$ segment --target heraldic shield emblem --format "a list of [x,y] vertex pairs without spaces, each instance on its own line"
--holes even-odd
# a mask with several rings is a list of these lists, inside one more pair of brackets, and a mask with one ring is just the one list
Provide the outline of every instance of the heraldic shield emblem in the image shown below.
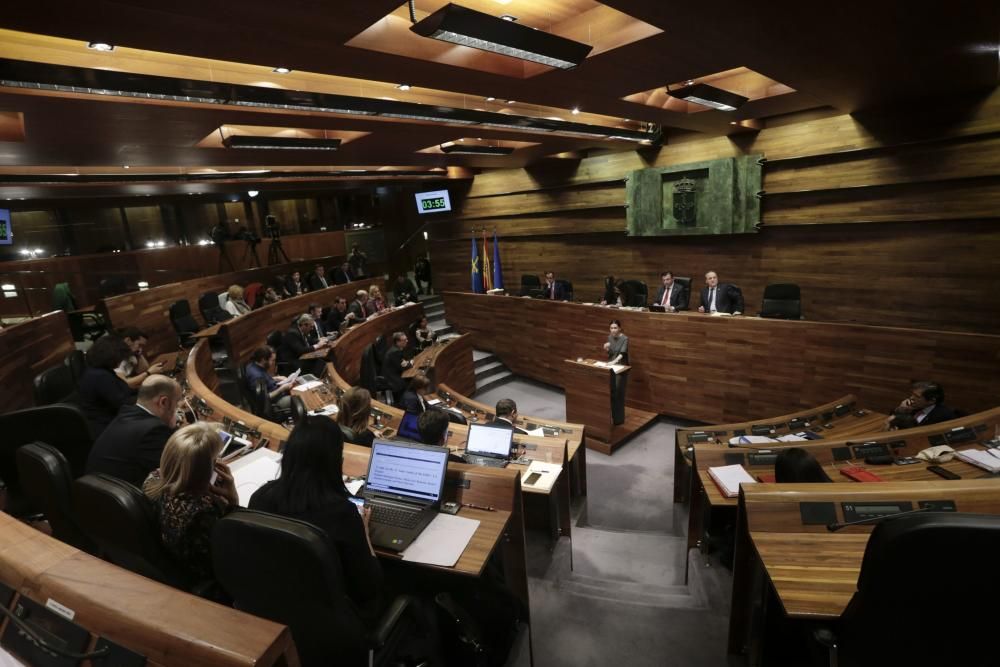
[[677,224],[685,226],[694,226],[696,223],[697,212],[696,199],[696,183],[692,179],[684,177],[674,185],[673,198],[673,215]]

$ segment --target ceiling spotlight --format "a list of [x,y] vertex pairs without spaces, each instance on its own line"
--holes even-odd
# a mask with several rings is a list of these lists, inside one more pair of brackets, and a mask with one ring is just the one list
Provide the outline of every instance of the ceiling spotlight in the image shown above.
[[156,247],[165,247],[165,242],[162,240],[160,240],[155,243]]
[[87,46],[88,49],[104,52],[111,52],[115,50],[115,46],[109,43],[101,42],[89,42]]
[[257,196],[260,192],[256,190],[249,190],[247,193],[249,197],[253,198]]
[[314,138],[280,137],[245,135],[229,135],[223,139],[223,145],[227,148],[260,149],[322,150],[338,150],[341,139]]
[[507,105],[511,105],[515,104],[515,100],[507,100],[506,103]]
[[411,31],[423,36],[562,69],[572,69],[584,61],[594,47],[517,23],[516,18],[508,15],[498,18],[488,14],[450,3],[410,27]]
[[715,109],[726,111],[734,111],[747,102],[749,98],[702,83],[700,83],[671,91],[668,87],[667,92],[670,96],[690,102]]
[[293,71],[289,68],[283,67],[276,67],[272,70],[274,73],[281,74],[288,74],[292,72]]
[[403,91],[407,91],[411,89],[411,85],[407,84],[400,84],[396,86],[399,90]]
[[491,102],[496,100],[496,98],[491,96],[492,97],[486,97],[485,100],[489,102]]
[[516,22],[518,21],[518,17],[508,14],[504,14],[499,17],[503,20],[510,22]]
[[123,169],[130,169],[130,165],[125,164],[124,166],[123,164]]
[[574,115],[576,115],[580,113],[580,111],[578,107],[574,107],[571,112]]

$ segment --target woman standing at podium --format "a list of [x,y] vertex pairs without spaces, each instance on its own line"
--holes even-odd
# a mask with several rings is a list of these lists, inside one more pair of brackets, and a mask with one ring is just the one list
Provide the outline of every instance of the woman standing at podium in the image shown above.
[[[629,365],[628,350],[628,338],[622,331],[621,323],[616,318],[610,324],[608,341],[603,345],[608,355],[608,364]],[[625,397],[626,392],[627,372],[617,373],[612,372],[610,377],[611,387],[611,402],[612,422],[616,425],[624,423]]]

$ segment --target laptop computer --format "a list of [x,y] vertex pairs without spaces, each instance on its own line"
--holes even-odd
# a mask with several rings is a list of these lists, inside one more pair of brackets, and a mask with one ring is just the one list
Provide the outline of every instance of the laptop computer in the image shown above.
[[398,428],[398,436],[418,441],[421,440],[418,424],[419,418],[417,414],[408,412],[403,415]]
[[508,463],[513,435],[512,429],[480,424],[470,424],[464,458],[466,462],[471,464],[492,467],[505,467]]
[[365,488],[363,494],[367,505],[372,508],[369,529],[372,545],[400,552],[409,546],[438,513],[447,469],[448,448],[427,445],[375,440],[372,446]]

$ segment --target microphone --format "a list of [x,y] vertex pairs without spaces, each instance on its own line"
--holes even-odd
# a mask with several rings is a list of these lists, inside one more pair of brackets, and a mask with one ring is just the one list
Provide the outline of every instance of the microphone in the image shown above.
[[835,522],[826,525],[829,532],[836,532],[843,528],[850,526],[881,522],[881,520],[930,511],[934,508],[928,506],[919,509],[872,517],[864,519],[848,522]]

